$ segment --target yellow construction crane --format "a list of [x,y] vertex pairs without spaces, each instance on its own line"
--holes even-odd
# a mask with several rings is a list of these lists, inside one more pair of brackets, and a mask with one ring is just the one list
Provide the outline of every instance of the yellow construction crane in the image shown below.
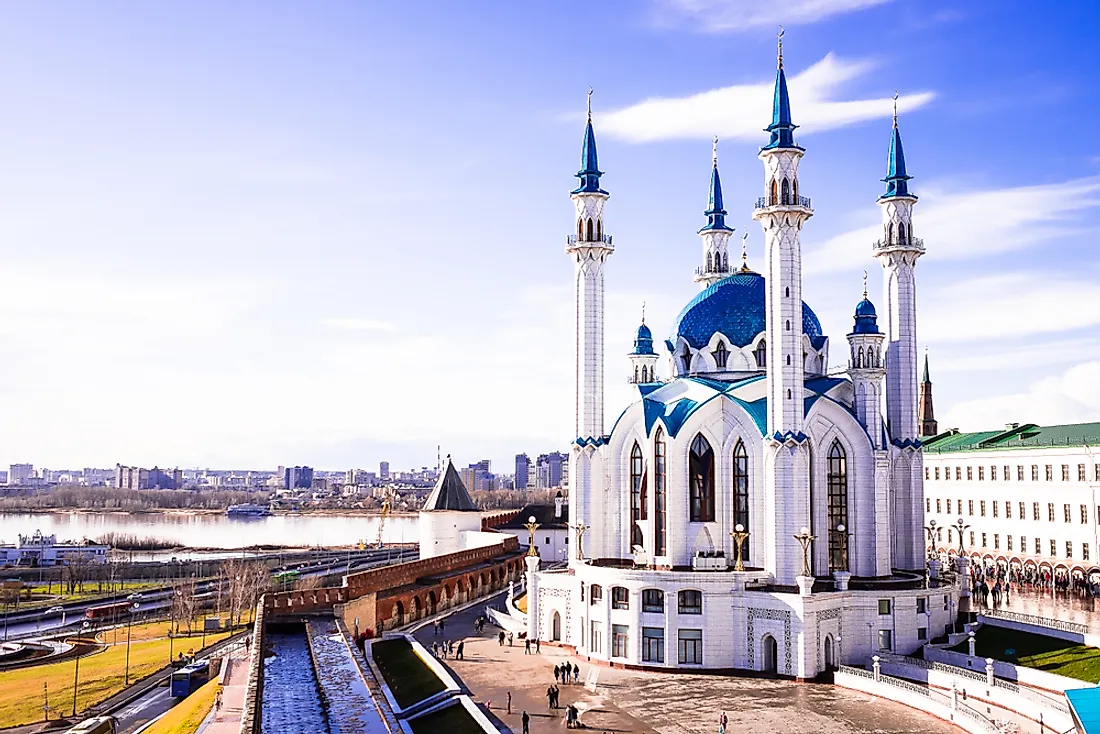
[[379,521],[376,548],[383,548],[383,533],[386,520],[391,510],[391,501],[394,499],[393,490],[386,490],[382,505],[382,512]]

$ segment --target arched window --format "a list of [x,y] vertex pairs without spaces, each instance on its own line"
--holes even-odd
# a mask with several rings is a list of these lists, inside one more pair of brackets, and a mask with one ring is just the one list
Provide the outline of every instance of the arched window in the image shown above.
[[848,549],[849,526],[848,513],[848,489],[845,451],[838,440],[834,440],[828,455],[827,477],[829,537],[829,561],[830,571],[848,571],[849,564]]
[[666,448],[662,429],[658,427],[655,435],[654,448],[655,507],[654,542],[654,554],[660,556],[666,553]]
[[858,349],[856,360],[856,367],[859,368],[863,367],[864,353],[863,347],[861,345]]
[[714,503],[714,454],[709,442],[699,433],[691,444],[689,455],[690,513],[690,522],[711,522],[715,520]]
[[631,524],[631,534],[630,543],[632,553],[636,546],[644,548],[644,537],[643,532],[639,523],[636,522]]
[[798,204],[798,186],[797,179],[792,180],[792,204]]
[[[639,378],[639,369],[637,365],[635,365],[634,370],[634,378],[635,382],[637,382]],[[644,367],[642,368],[643,372],[643,383],[644,381]]]
[[681,354],[682,365],[684,373],[688,373],[691,369],[692,355],[690,349],[686,343]]
[[713,271],[713,260],[712,253],[708,252],[706,258],[706,268],[708,272]]
[[591,219],[587,220],[587,224],[586,235],[587,233],[586,241],[590,242],[594,240],[594,234],[593,223]]
[[791,364],[791,357],[792,356],[788,355],[786,357],[786,362],[787,366],[790,366]]
[[771,187],[770,198],[768,202],[769,206],[778,203],[778,192],[777,183],[774,178],[771,183]]
[[578,229],[577,234],[578,239],[583,240],[584,232],[584,220],[578,218],[577,225]]
[[722,370],[726,369],[729,352],[726,347],[723,341],[720,340],[716,348],[712,353],[713,358],[714,357],[717,369]]
[[[749,518],[749,480],[747,451],[743,441],[738,440],[733,452],[732,480],[733,510],[733,517],[734,525],[742,525],[746,531],[750,529]],[[749,561],[748,547],[744,547],[742,554],[743,561]]]
[[790,320],[786,320],[785,325],[785,330],[790,332],[791,328],[791,324]]
[[787,205],[791,203],[790,196],[790,188],[788,179],[784,178],[781,185],[781,197],[782,195],[781,204]]
[[785,297],[790,297],[790,289],[789,287],[785,287]]
[[630,462],[631,519],[635,523],[645,517],[643,492],[644,478],[642,450],[636,441],[631,451]]
[[886,227],[886,238],[887,244],[894,244],[894,232],[892,223],[888,223]]
[[602,219],[596,219],[596,236],[598,240],[602,240]]
[[763,339],[759,342],[755,352],[755,357],[758,368],[766,368],[766,343]]
[[898,238],[899,244],[907,244],[906,229],[904,223],[899,223],[898,228]]

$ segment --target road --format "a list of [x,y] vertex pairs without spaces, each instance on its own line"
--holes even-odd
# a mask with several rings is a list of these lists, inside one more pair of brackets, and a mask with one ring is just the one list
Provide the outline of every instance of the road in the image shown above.
[[[61,605],[62,611],[51,611],[54,607],[44,611],[14,614],[4,617],[3,640],[29,638],[77,627],[82,623],[85,610],[89,607],[128,599],[127,594],[113,597]],[[356,571],[396,562],[414,560],[419,554],[414,548],[384,548],[352,552],[314,562],[289,565],[287,570],[298,570],[302,577],[326,575],[345,569]],[[135,601],[139,604],[141,613],[146,614],[167,609],[171,603],[172,588],[166,586],[158,590],[143,591]],[[197,597],[208,599],[214,596],[217,586],[216,581],[204,581],[196,585]],[[352,559],[349,567],[348,557]]]

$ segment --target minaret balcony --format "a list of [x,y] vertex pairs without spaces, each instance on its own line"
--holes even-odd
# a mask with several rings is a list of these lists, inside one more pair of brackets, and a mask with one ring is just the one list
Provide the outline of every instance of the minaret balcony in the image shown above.
[[600,244],[612,246],[612,236],[608,234],[603,234],[593,238],[582,238],[577,235],[568,235],[566,239],[568,246],[574,246],[580,244]]
[[784,198],[780,197],[763,196],[758,198],[755,205],[755,210],[769,209],[775,207],[797,207],[813,212],[812,203],[810,197],[796,196],[788,196]]
[[696,276],[703,277],[713,276],[723,278],[731,274],[732,271],[727,267],[709,268],[702,266],[698,266],[694,272]]
[[878,240],[873,245],[873,251],[878,252],[905,251],[915,251],[921,253],[925,253],[925,247],[922,238],[909,237],[907,240]]

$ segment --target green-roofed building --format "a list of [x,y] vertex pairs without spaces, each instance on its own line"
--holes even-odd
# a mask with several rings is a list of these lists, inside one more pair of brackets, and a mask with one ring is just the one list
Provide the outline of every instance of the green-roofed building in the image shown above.
[[925,482],[926,525],[935,520],[938,546],[946,555],[957,552],[959,540],[951,526],[961,518],[968,527],[962,539],[965,552],[987,565],[998,564],[1021,568],[1045,569],[1055,575],[1064,574],[1100,578],[1100,422],[1042,426],[1031,423],[1012,423],[999,430],[968,432],[951,429],[923,439]]

